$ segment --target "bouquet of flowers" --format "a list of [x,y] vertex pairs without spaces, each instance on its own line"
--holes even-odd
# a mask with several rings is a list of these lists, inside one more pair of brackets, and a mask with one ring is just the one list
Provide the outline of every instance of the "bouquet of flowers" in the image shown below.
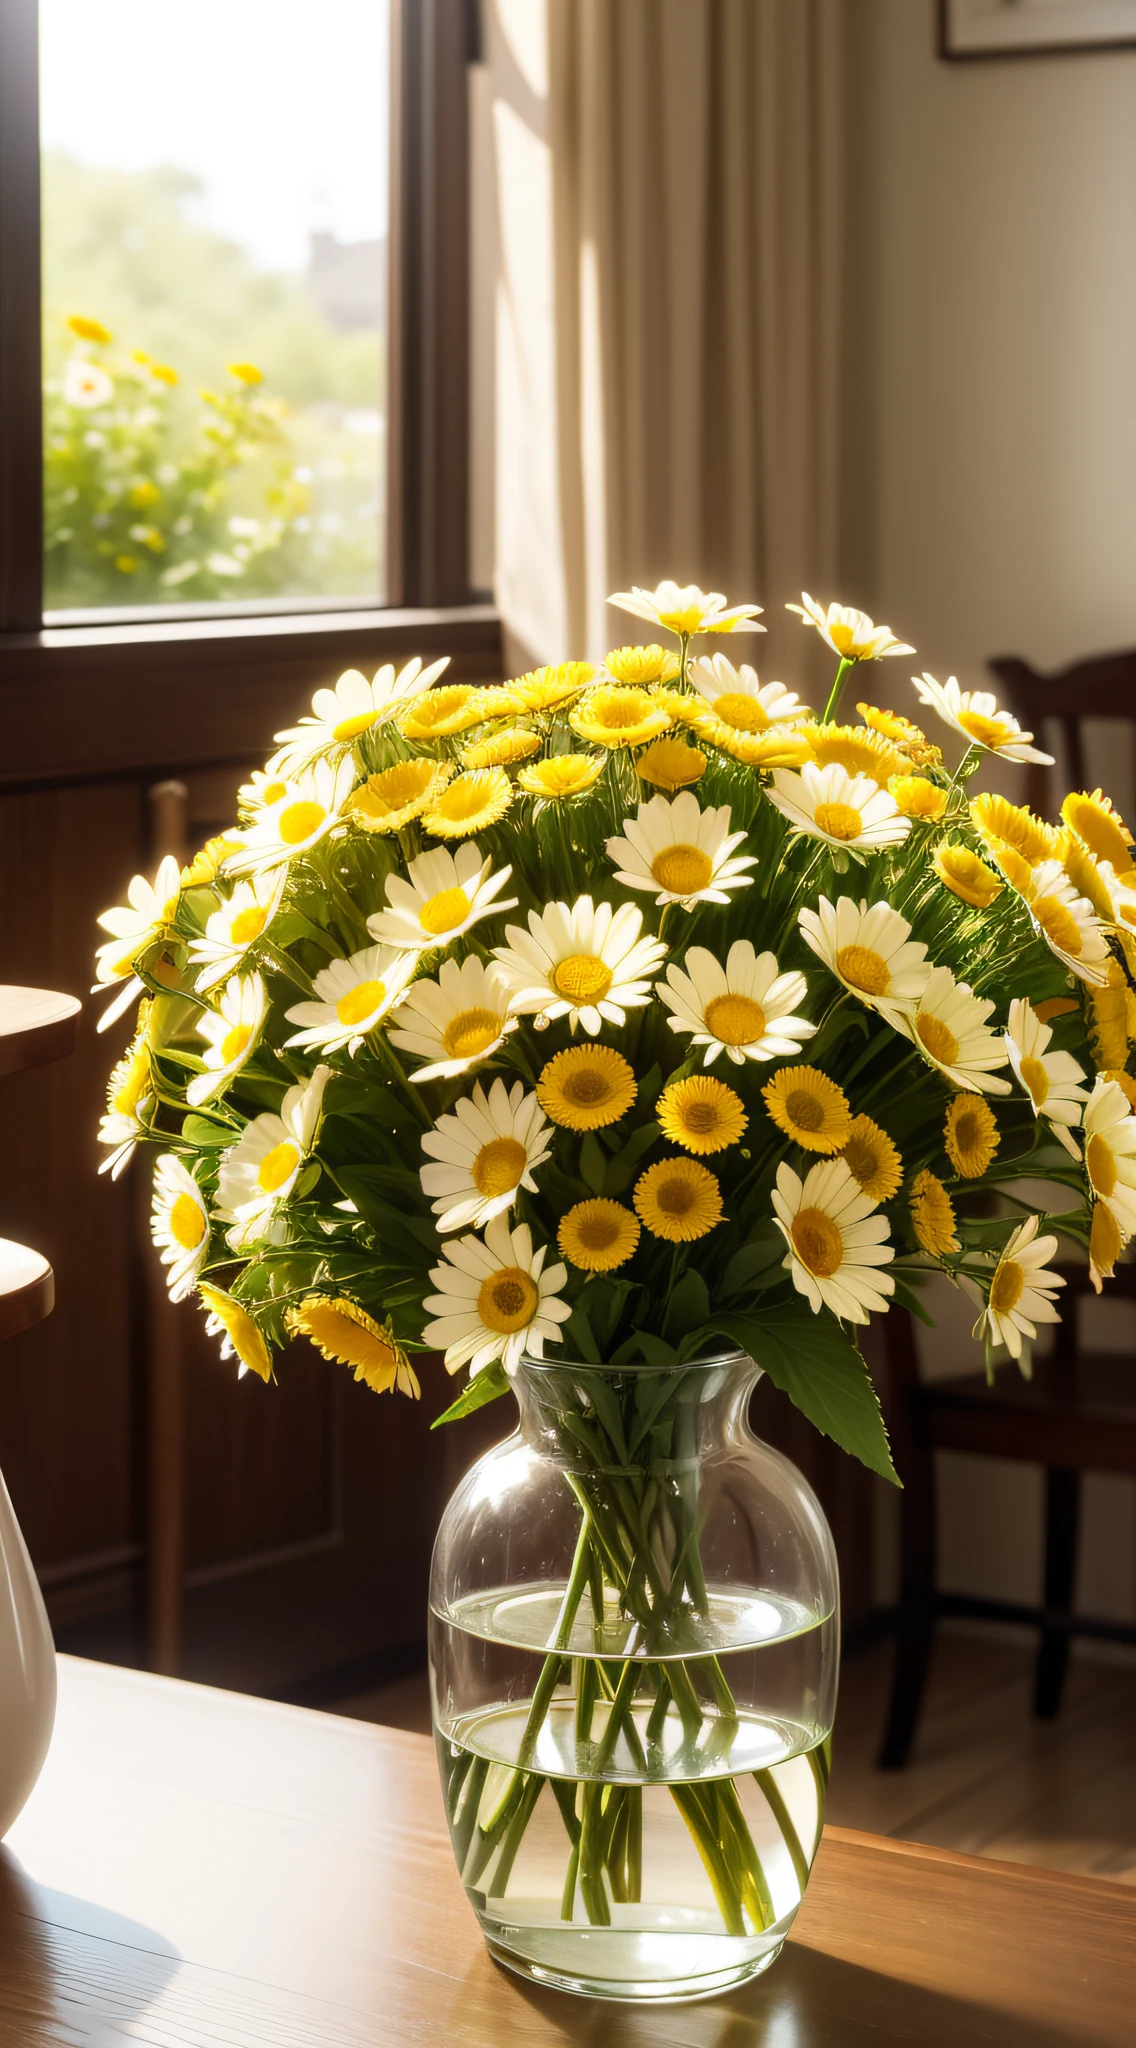
[[[301,1334],[378,1391],[418,1392],[414,1355],[440,1350],[449,1373],[471,1368],[452,1415],[502,1394],[522,1353],[675,1367],[717,1346],[743,1345],[814,1423],[879,1472],[895,1476],[856,1330],[938,1270],[973,1294],[988,1358],[1027,1359],[1037,1323],[1056,1321],[1058,1235],[1085,1249],[1098,1287],[1136,1227],[1136,1084],[1126,1071],[1136,1027],[1136,874],[1128,829],[1100,791],[1067,796],[1058,825],[968,783],[984,758],[1047,761],[993,697],[921,675],[914,689],[960,757],[952,765],[909,716],[862,701],[848,720],[841,695],[866,664],[913,652],[858,611],[805,599],[798,609],[838,658],[823,715],[722,653],[692,655],[692,641],[761,630],[757,607],[667,583],[612,599],[674,644],[630,645],[483,688],[441,680],[445,662],[342,676],[240,793],[240,823],[181,871],[170,860],[103,918],[97,985],[115,992],[104,1025],[143,997],[136,1036],[113,1072],[101,1136],[116,1174],[140,1140],[158,1148],[152,1225],[174,1300],[196,1293],[240,1366],[271,1380],[280,1348]],[[1055,1212],[1038,1214],[1021,1181],[1053,1185]]]

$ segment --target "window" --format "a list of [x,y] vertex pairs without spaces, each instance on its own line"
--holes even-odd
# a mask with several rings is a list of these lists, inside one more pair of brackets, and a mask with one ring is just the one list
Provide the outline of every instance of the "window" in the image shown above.
[[387,239],[390,138],[390,15],[384,0],[139,0],[39,0],[42,242],[45,612],[243,600],[382,599],[385,585]]

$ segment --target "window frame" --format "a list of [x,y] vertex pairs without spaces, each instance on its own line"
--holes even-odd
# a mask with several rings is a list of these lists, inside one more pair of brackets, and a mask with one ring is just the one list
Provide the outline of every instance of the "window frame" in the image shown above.
[[[8,737],[0,767],[0,788],[42,783],[51,757],[83,777],[189,756],[174,740],[166,682],[174,670],[254,685],[241,696],[261,704],[256,678],[275,672],[321,674],[333,666],[445,646],[475,667],[494,666],[500,627],[491,606],[472,602],[469,580],[468,64],[477,58],[476,0],[391,0],[391,215],[389,239],[388,567],[386,600],[266,601],[264,607],[157,609],[142,619],[44,625],[38,0],[4,0],[0,10],[0,711]],[[81,762],[58,724],[76,713],[70,694],[112,679],[138,706],[148,694],[142,752],[107,733],[105,746],[87,719]],[[211,761],[262,750],[271,711],[254,736],[243,718],[205,742]],[[182,703],[179,739],[191,746]]]

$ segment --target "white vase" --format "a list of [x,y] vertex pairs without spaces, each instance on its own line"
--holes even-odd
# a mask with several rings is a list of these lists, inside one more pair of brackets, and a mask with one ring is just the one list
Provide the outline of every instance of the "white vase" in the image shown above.
[[0,1839],[6,1833],[22,1809],[39,1776],[50,1743],[56,1707],[56,1666],[53,1640],[41,1591],[3,1479],[0,1473]]

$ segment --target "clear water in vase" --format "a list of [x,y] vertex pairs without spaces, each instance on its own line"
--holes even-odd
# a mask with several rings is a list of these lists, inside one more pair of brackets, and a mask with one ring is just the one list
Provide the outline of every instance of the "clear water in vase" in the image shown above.
[[658,1656],[647,1658],[614,1600],[596,1617],[584,1601],[559,1660],[548,1658],[566,1588],[550,1583],[479,1594],[431,1617],[436,1736],[453,1846],[466,1891],[493,1950],[502,1960],[560,1988],[640,1998],[707,1995],[774,1960],[799,1905],[823,1822],[827,1720],[822,1700],[827,1634],[837,1624],[786,1599],[734,1587],[709,1594],[707,1609]]

